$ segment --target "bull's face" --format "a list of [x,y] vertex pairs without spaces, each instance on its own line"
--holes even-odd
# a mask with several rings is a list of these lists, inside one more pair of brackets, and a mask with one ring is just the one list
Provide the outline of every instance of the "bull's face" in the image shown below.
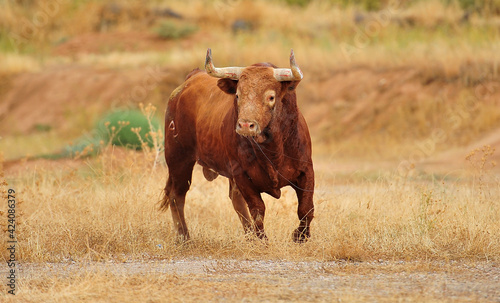
[[222,79],[218,80],[218,86],[227,93],[233,94],[235,99],[235,105],[237,109],[238,117],[235,129],[239,135],[247,137],[252,137],[260,141],[264,140],[263,132],[269,125],[276,111],[276,107],[280,107],[280,101],[283,96],[282,91],[283,84],[275,79],[273,75],[273,68],[269,67],[262,67],[252,66],[244,69],[238,80]]
[[237,107],[238,117],[236,127],[236,132],[240,135],[248,137],[261,137],[261,133],[269,124],[273,116],[277,98],[280,94],[280,83],[272,77],[272,70],[269,68],[255,68],[249,67],[244,70],[239,80],[235,95]]
[[255,138],[257,142],[261,143],[266,140],[265,132],[273,118],[276,112],[280,113],[281,101],[287,90],[295,87],[298,82],[302,79],[302,73],[296,65],[292,50],[290,59],[291,69],[274,68],[271,64],[258,64],[244,68],[235,67],[215,69],[211,61],[211,54],[210,49],[207,53],[206,70],[210,75],[221,78],[218,82],[219,88],[225,92],[234,95],[238,116],[235,128],[236,132],[242,136]]

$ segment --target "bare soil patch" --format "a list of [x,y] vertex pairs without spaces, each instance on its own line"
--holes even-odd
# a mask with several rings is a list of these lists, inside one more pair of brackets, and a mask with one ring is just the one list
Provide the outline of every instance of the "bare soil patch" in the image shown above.
[[[116,300],[121,298],[127,301],[140,300],[190,302],[201,300],[213,302],[232,301],[260,302],[265,301],[323,302],[342,301],[415,301],[438,302],[446,301],[463,302],[469,301],[482,302],[498,302],[500,298],[500,269],[497,264],[490,262],[461,262],[383,261],[361,262],[336,261],[326,262],[300,262],[269,260],[217,260],[196,258],[191,259],[156,260],[147,261],[88,263],[20,264],[20,286],[19,296],[27,298],[38,296],[39,300],[50,295],[58,301],[87,301],[99,295],[99,291],[109,291],[108,299],[112,296]],[[113,296],[119,283],[123,294],[119,297]],[[36,288],[37,283],[45,283],[46,289]],[[100,287],[92,283],[101,283],[104,277],[107,281]],[[81,288],[85,283],[88,288]]]
[[210,35],[206,33],[196,33],[190,38],[179,40],[170,40],[161,38],[152,31],[128,31],[124,32],[116,31],[111,32],[89,33],[76,36],[61,44],[54,48],[53,55],[72,56],[83,54],[94,54],[114,52],[130,52],[153,51],[167,51],[171,46],[186,48],[192,47],[195,42],[199,42],[202,39],[207,39]]
[[165,70],[157,66],[152,66],[140,69],[102,70],[79,66],[57,67],[38,73],[26,73],[18,75],[12,80],[12,87],[1,97],[0,112],[1,123],[0,128],[3,134],[24,133],[33,132],[38,124],[63,131],[75,126],[75,122],[81,125],[97,119],[96,115],[115,107],[136,105],[140,102],[147,102],[164,77],[168,78],[170,74]]
[[130,52],[137,51],[166,49],[168,43],[166,40],[158,38],[158,36],[151,32],[104,32],[102,33],[88,33],[77,36],[57,46],[52,52],[56,55],[73,56],[77,54],[97,53],[119,51],[125,51]]

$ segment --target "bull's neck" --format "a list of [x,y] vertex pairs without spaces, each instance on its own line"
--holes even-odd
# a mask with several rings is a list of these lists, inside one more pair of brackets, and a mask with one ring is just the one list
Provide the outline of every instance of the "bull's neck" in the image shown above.
[[297,131],[298,117],[298,110],[296,102],[294,96],[288,100],[283,101],[283,104],[279,112],[276,112],[270,124],[270,129],[273,136],[272,144],[275,148],[282,149],[286,149],[287,144],[290,138],[296,135]]
[[293,144],[290,144],[290,140],[297,134],[298,111],[295,102],[286,107],[284,106],[280,112],[275,114],[268,127],[269,131],[267,140],[262,143],[253,142],[255,154],[258,162],[267,172],[273,182],[277,186],[279,173],[278,168],[282,167],[287,153],[287,149],[293,148]]

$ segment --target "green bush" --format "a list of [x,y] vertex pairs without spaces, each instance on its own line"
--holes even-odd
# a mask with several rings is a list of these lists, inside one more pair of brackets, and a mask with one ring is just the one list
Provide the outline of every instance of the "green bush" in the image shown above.
[[303,7],[307,6],[311,1],[312,0],[285,0],[285,3],[288,5],[293,5]]
[[97,137],[94,138],[90,137],[83,137],[78,139],[74,144],[67,145],[61,153],[46,155],[41,156],[44,158],[52,159],[80,157],[93,156],[97,155],[98,151],[102,146],[102,139]]
[[191,35],[199,29],[197,27],[191,24],[185,24],[177,23],[170,21],[163,21],[159,26],[155,28],[155,32],[156,32],[158,36],[164,39],[180,39]]
[[368,11],[373,11],[382,9],[387,3],[387,1],[381,0],[342,0],[345,6],[352,5],[357,5],[364,9]]
[[[496,15],[500,13],[500,0],[457,0],[461,7],[465,10],[477,10],[481,13],[493,14]],[[447,2],[451,2],[453,0],[444,0]]]
[[[140,110],[120,110],[111,113],[103,117],[98,123],[96,130],[97,137],[104,141],[106,143],[110,142],[114,145],[123,146],[128,148],[141,149],[142,142],[147,143],[149,147],[153,147],[153,141],[150,134],[150,125],[147,117]],[[158,120],[153,118],[150,123],[153,127],[153,131],[157,131],[160,127],[160,124]],[[132,130],[138,128],[140,128],[137,133]]]
[[94,156],[104,147],[109,144],[115,145],[138,150],[142,149],[144,143],[151,148],[155,147],[151,134],[150,123],[151,123],[154,133],[160,129],[160,122],[156,119],[151,117],[149,122],[146,115],[139,110],[118,110],[104,116],[97,124],[96,128],[89,134],[78,139],[73,143],[65,147],[61,153],[48,155],[43,155],[40,157],[53,159],[67,157],[77,157]]
[[[500,14],[500,0],[440,0],[446,5],[452,5],[450,4],[458,3],[462,9],[470,11],[476,10],[481,13],[496,14]],[[354,5],[359,7],[368,11],[374,11],[382,9],[387,6],[390,2],[390,0],[330,0],[331,3],[338,4],[342,4],[343,6],[347,6]],[[311,0],[284,0],[289,4],[298,4],[302,6],[307,5]],[[419,0],[417,1],[401,1],[401,4],[405,7],[410,7],[417,2],[422,1],[428,1],[426,0]]]

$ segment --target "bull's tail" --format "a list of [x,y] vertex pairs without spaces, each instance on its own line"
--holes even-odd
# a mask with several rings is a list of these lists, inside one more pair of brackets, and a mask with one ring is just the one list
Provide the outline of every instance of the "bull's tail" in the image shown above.
[[160,203],[159,211],[165,211],[169,209],[170,203],[171,186],[172,188],[171,184],[170,179],[169,179],[165,188],[164,189],[161,200],[159,201]]
[[164,194],[163,195],[160,201],[159,200],[160,204],[159,210],[162,211],[167,211],[170,205],[170,199],[168,195]]

